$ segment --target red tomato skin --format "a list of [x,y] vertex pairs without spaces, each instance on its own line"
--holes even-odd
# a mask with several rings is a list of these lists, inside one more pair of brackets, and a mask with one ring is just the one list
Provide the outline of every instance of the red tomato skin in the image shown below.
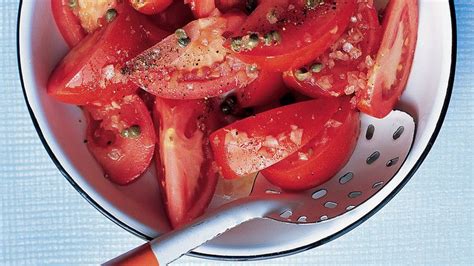
[[185,3],[189,5],[193,13],[196,18],[202,18],[209,17],[213,12],[216,9],[215,0],[184,0]]
[[341,107],[339,111],[335,113],[324,129],[315,138],[296,153],[276,164],[262,171],[265,178],[273,184],[287,191],[300,191],[312,188],[322,184],[327,181],[337,173],[348,161],[355,147],[359,135],[360,125],[359,112],[353,110],[348,97],[344,97],[341,101]]
[[[130,183],[137,179],[140,175],[146,171],[152,159],[155,147],[155,133],[153,123],[150,114],[142,100],[137,95],[130,95],[119,101],[110,104],[99,106],[91,105],[83,107],[88,121],[87,133],[86,135],[88,149],[104,170],[107,177],[116,184],[121,185],[125,185]],[[140,126],[140,135],[135,138],[126,138],[121,135],[121,131],[135,125]]]
[[127,12],[119,13],[115,20],[103,28],[87,36],[60,61],[51,75],[47,87],[48,94],[60,101],[71,104],[84,105],[99,101],[109,101],[133,93],[137,88],[135,84],[125,78],[120,69],[125,62],[151,46],[158,40],[164,37],[167,33],[157,28],[148,21],[146,17],[128,7]]
[[236,94],[238,101],[239,107],[246,108],[266,105],[276,101],[282,97],[288,90],[284,84],[281,72],[274,72],[262,70],[259,74],[258,78],[247,86],[242,89],[237,90],[235,94]]
[[184,1],[173,1],[169,7],[163,11],[157,14],[150,16],[151,20],[160,28],[165,30],[169,32],[175,32],[176,29],[184,27],[187,24],[191,22],[194,18],[193,14],[191,10],[188,5],[184,4]]
[[[418,14],[419,12],[417,0],[401,0],[399,1],[390,1],[385,11],[385,15],[382,26],[383,30],[383,36],[379,51],[375,60],[375,64],[369,71],[367,89],[357,92],[357,106],[359,110],[365,113],[378,118],[383,118],[391,112],[397,103],[407,84],[413,61],[417,41],[418,27]],[[400,36],[398,34],[401,29],[404,29]]]
[[169,6],[170,6],[173,1],[174,0],[129,0],[130,5],[138,11],[144,14],[149,15],[153,15],[161,12],[164,10]]
[[[306,67],[311,74],[309,77],[303,80],[298,80],[295,73],[296,69],[284,72],[284,81],[286,85],[310,97],[318,97],[322,96],[335,97],[352,94],[360,88],[365,88],[367,77],[368,66],[366,61],[368,60],[367,56],[371,56],[369,63],[373,61],[379,47],[381,38],[381,27],[378,20],[378,15],[376,9],[371,5],[367,3],[360,3],[356,12],[353,17],[359,18],[356,23],[351,23],[346,31],[336,43],[343,43],[343,40],[348,40],[351,32],[355,36],[359,34],[363,34],[363,40],[352,46],[362,53],[358,58],[352,58],[347,61],[330,58],[337,52],[341,52],[348,57],[350,54],[344,52],[343,48],[338,46],[334,52],[334,45],[315,61],[322,64],[322,70],[318,73],[312,73],[310,70],[311,66]],[[329,66],[331,61],[335,66]],[[353,89],[348,89],[351,83]],[[331,84],[328,86],[323,84]]]
[[[223,40],[222,34],[226,32],[228,21],[225,17],[210,17],[191,22],[183,28],[191,41],[187,46],[180,45],[174,33],[128,62],[125,67],[128,74],[128,79],[132,81],[137,85],[150,93],[162,98],[191,100],[215,97],[236,88],[242,88],[258,77],[258,70],[250,71],[250,66],[244,63],[230,54],[227,49],[222,46]],[[204,47],[203,42],[208,42]]]
[[51,0],[51,7],[53,16],[55,20],[57,26],[61,34],[69,47],[71,48],[77,45],[86,35],[86,33],[80,24],[80,22],[69,6],[69,0]]
[[157,173],[170,223],[173,228],[178,228],[190,222],[203,213],[209,204],[214,193],[218,178],[218,172],[215,166],[208,136],[210,132],[218,127],[218,121],[211,109],[212,104],[203,100],[193,100],[185,101],[157,98],[155,103],[154,116],[155,124],[158,135],[158,143],[155,158]]
[[337,99],[329,98],[327,99],[318,99],[285,106],[267,111],[231,124],[212,133],[210,139],[216,162],[225,178],[230,179],[242,177],[262,170],[284,159],[305,145],[322,130],[324,125],[337,110],[339,105]]
[[[292,12],[286,12],[290,4],[302,7],[301,1],[279,0],[277,1],[263,1],[249,17],[246,24],[242,28],[241,34],[245,36],[249,32],[266,33],[276,29],[280,34],[282,40],[277,45],[265,46],[261,41],[255,49],[239,51],[236,56],[245,62],[250,63],[255,63],[260,66],[277,71],[285,71],[291,69],[296,69],[310,62],[322,54],[333,43],[342,35],[349,23],[350,16],[352,15],[356,7],[356,0],[345,0],[337,1],[337,8],[332,10],[332,2],[316,8],[317,12],[313,11],[308,12],[308,16],[302,14],[296,15]],[[307,17],[302,24],[296,23],[288,23],[283,26],[286,30],[282,30],[278,23],[271,24],[266,17],[269,11],[276,8],[280,12],[285,12],[291,16],[300,18]],[[304,39],[308,32],[311,32],[311,42]]]

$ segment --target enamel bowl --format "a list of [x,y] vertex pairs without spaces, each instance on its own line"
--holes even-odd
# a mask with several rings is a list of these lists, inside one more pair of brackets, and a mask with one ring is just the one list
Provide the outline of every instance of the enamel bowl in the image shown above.
[[[385,205],[408,182],[427,155],[439,131],[446,112],[453,84],[456,50],[454,1],[440,0],[420,0],[419,40],[413,67],[408,86],[397,108],[410,113],[417,121],[417,130],[413,147],[406,161],[395,177],[374,196],[353,210],[324,222],[309,225],[297,225],[277,222],[272,220],[257,220],[247,223],[227,232],[193,251],[192,255],[222,259],[258,259],[285,255],[302,251],[325,243],[349,231],[366,220]],[[67,48],[55,25],[50,8],[50,1],[21,1],[18,34],[18,53],[23,89],[31,117],[45,148],[61,172],[80,194],[99,211],[126,230],[144,239],[150,239],[170,230],[166,220],[157,183],[151,171],[130,186],[122,187],[113,184],[103,177],[103,172],[89,153],[83,142],[85,129],[85,121],[79,108],[57,102],[46,95],[46,83],[49,75],[56,64],[66,54]]]

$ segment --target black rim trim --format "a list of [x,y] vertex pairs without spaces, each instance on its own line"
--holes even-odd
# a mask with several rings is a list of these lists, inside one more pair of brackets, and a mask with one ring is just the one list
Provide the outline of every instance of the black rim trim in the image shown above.
[[[347,233],[364,222],[376,213],[388,203],[408,182],[413,176],[426,158],[435,142],[436,139],[439,134],[447,112],[453,89],[457,57],[457,26],[454,0],[449,0],[452,31],[452,48],[450,74],[446,95],[441,112],[434,131],[429,141],[427,146],[418,160],[408,174],[396,188],[378,205],[368,213],[355,222],[336,233],[330,236],[308,245],[297,248],[284,251],[253,256],[225,256],[204,254],[192,251],[188,254],[196,257],[208,259],[238,261],[245,260],[258,260],[267,259],[291,255],[312,249],[331,241]],[[49,146],[43,134],[28,100],[24,83],[22,72],[20,56],[20,23],[23,0],[20,0],[17,23],[17,57],[20,80],[26,104],[34,126],[43,145],[53,162],[61,173],[80,194],[82,197],[107,218],[125,230],[145,240],[151,240],[151,237],[139,232],[118,219],[102,207],[87,194],[73,179],[62,166]]]

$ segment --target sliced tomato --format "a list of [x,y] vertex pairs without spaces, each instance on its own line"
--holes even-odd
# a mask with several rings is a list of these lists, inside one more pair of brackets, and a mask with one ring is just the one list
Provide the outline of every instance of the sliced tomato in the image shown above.
[[351,156],[356,144],[360,126],[359,113],[352,109],[350,101],[348,97],[344,97],[341,101],[341,107],[325,125],[323,130],[312,140],[297,152],[278,163],[262,171],[262,174],[273,184],[285,190],[296,191],[309,189],[325,182],[335,175],[347,162]]
[[343,34],[356,7],[356,0],[318,1],[290,0],[277,0],[275,1],[263,1],[249,17],[246,23],[242,28],[241,35],[231,39],[228,44],[240,59],[249,63],[256,63],[260,66],[277,71],[282,71],[298,68],[318,57]]
[[270,71],[262,70],[259,74],[258,78],[247,86],[243,88],[236,91],[235,93],[239,107],[244,108],[250,107],[261,106],[274,102],[281,98],[288,90],[283,82],[283,80],[281,72],[274,72]]
[[189,5],[194,14],[196,18],[204,18],[210,16],[216,8],[215,1],[216,0],[184,0],[185,3]]
[[51,0],[52,13],[54,17],[57,26],[61,34],[68,45],[71,48],[78,44],[86,35],[85,31],[82,27],[79,19],[74,13],[70,5],[71,1],[69,0]]
[[138,178],[148,167],[153,156],[155,145],[155,133],[151,116],[142,100],[137,95],[129,95],[118,101],[114,101],[105,105],[91,105],[83,108],[88,115],[87,140],[87,146],[92,154],[105,171],[105,175],[113,182],[120,185],[128,184]]
[[287,85],[311,97],[326,96],[333,96],[350,95],[357,91],[366,87],[367,79],[367,71],[373,65],[375,56],[379,47],[382,33],[376,9],[371,5],[365,2],[359,2],[357,11],[351,16],[351,21],[345,33],[322,55],[312,63],[302,68],[288,71],[284,73],[284,80]]
[[173,1],[171,5],[166,9],[164,11],[150,17],[153,22],[159,27],[169,32],[173,32],[177,29],[183,27],[194,19],[193,13],[192,12],[188,5],[184,4],[184,1]]
[[162,189],[170,223],[174,228],[182,226],[202,214],[207,207],[214,193],[218,177],[218,172],[213,162],[213,157],[208,137],[210,132],[217,127],[217,121],[214,117],[215,112],[211,112],[210,104],[203,100],[196,100],[182,101],[157,98],[155,105],[155,123],[158,128],[158,149],[156,153],[157,171]]
[[169,6],[170,6],[173,1],[174,0],[129,0],[129,3],[138,11],[144,14],[151,15],[156,14],[163,11],[164,10]]
[[305,145],[318,134],[336,111],[339,106],[338,99],[329,98],[308,101],[294,104],[270,110],[236,122],[212,133],[210,139],[216,162],[220,168],[223,176],[229,179],[242,177],[264,169],[286,158]]
[[413,61],[417,41],[418,27],[418,0],[401,0],[399,1],[390,1],[385,11],[385,16],[383,22],[383,38],[374,64],[368,74],[368,83],[366,89],[359,91],[357,95],[357,107],[363,112],[376,117],[381,118],[385,116],[394,108],[405,88],[407,83]]
[[230,54],[223,46],[224,40],[222,34],[226,32],[228,26],[227,19],[220,17],[211,17],[191,22],[182,29],[173,34],[127,63],[122,72],[128,74],[130,80],[145,90],[159,97],[174,99],[198,99],[220,95],[234,89],[245,87],[258,76],[258,68],[242,62]]
[[57,66],[50,77],[47,87],[48,93],[62,102],[79,105],[89,104],[96,101],[108,101],[134,92],[137,87],[134,83],[126,79],[120,70],[123,64],[164,37],[167,33],[157,28],[143,15],[128,7],[126,12],[120,14],[107,26],[89,35],[70,51]]

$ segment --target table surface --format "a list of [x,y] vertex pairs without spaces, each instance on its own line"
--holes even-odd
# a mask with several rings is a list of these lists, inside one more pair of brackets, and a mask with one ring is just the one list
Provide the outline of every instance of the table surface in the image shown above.
[[[296,265],[383,264],[467,264],[474,261],[473,179],[471,175],[473,164],[473,109],[474,97],[471,89],[474,84],[474,0],[460,0],[456,3],[458,26],[458,61],[454,92],[444,126],[431,152],[414,177],[400,193],[378,213],[354,230],[336,240],[315,249],[289,257],[257,262],[242,262],[242,265]],[[98,212],[81,197],[61,175],[43,148],[30,119],[23,97],[19,80],[16,55],[16,33],[18,0],[0,0],[0,87],[3,94],[0,98],[0,137],[0,264],[97,264],[139,245],[142,241],[121,229]],[[185,256],[172,265],[219,265],[223,263]]]

